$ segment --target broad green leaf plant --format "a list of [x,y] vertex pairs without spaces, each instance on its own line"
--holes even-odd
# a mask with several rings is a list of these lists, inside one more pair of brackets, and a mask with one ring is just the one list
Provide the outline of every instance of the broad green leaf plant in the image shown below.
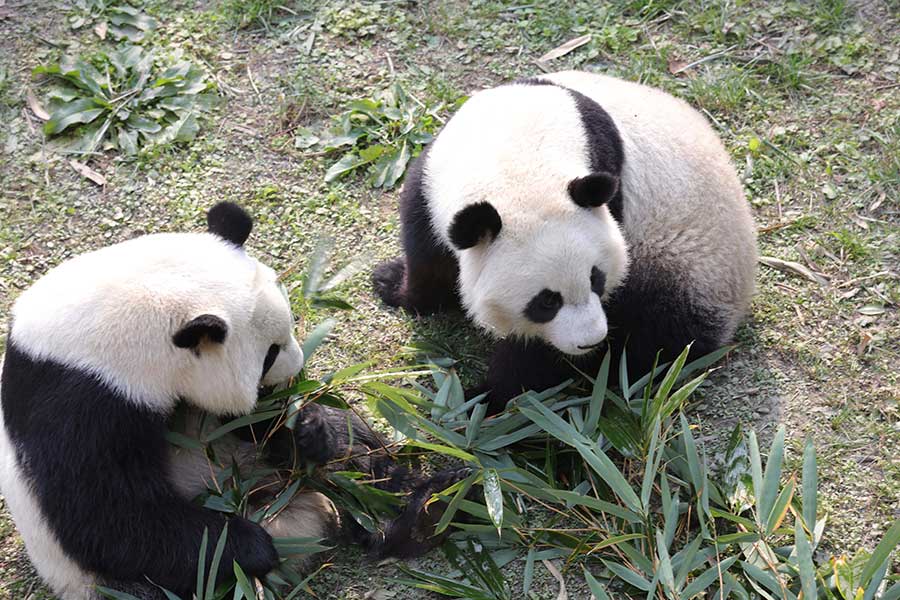
[[115,50],[99,53],[90,58],[65,59],[58,64],[38,66],[33,75],[44,76],[49,82],[46,93],[49,104],[50,119],[44,124],[44,133],[55,141],[55,146],[63,152],[88,155],[108,150],[117,150],[127,155],[136,155],[142,148],[193,140],[199,130],[199,118],[210,109],[216,97],[214,86],[202,71],[188,61],[167,65],[152,52],[138,46],[124,45]]
[[356,100],[350,103],[346,111],[337,116],[330,131],[318,134],[304,128],[299,130],[295,138],[295,147],[302,149],[314,149],[330,154],[342,153],[340,158],[328,168],[325,179],[328,183],[352,173],[365,173],[371,186],[387,190],[395,187],[402,177],[410,160],[418,155],[424,145],[430,142],[441,120],[438,114],[442,106],[428,107],[403,88],[398,82],[374,98]]
[[95,33],[102,38],[110,37],[116,40],[127,40],[131,42],[138,42],[143,40],[148,33],[156,29],[157,23],[153,18],[145,13],[139,5],[123,1],[93,0],[75,0],[70,9],[68,16],[68,22],[71,28],[75,30],[92,25]]

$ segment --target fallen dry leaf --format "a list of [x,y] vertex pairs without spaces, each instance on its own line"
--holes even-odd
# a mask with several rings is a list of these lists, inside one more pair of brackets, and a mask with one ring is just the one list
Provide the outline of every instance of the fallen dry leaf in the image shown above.
[[856,355],[861,358],[865,353],[869,345],[873,338],[869,333],[865,331],[860,331],[860,339],[857,345],[856,350]]
[[542,560],[542,562],[547,569],[560,585],[559,593],[556,600],[568,600],[568,595],[564,579],[560,572],[553,563],[551,560]]
[[538,58],[538,62],[547,62],[561,57],[586,44],[592,39],[590,33],[582,36],[572,39],[553,49]]
[[815,272],[803,265],[792,261],[787,261],[772,257],[760,256],[759,259],[760,263],[775,269],[802,276],[824,287],[828,285],[827,280],[821,275]]
[[669,59],[667,64],[669,73],[675,75],[681,74],[685,72],[686,68],[689,64],[688,62],[676,59]]
[[101,186],[106,185],[107,181],[105,177],[101,174],[82,163],[73,159],[68,161],[72,168],[82,176]]
[[101,40],[105,40],[107,34],[108,28],[108,24],[104,21],[100,21],[93,29],[94,32]]
[[50,117],[49,113],[43,108],[31,90],[29,89],[26,95],[26,101],[29,108],[30,108],[34,115],[44,121],[48,121]]
[[858,308],[857,311],[859,313],[868,316],[877,316],[885,313],[886,311],[885,307],[881,305],[875,304],[868,304]]

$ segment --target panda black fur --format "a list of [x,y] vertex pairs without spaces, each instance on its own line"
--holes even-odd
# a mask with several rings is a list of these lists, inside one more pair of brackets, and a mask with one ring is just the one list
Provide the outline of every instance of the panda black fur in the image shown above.
[[[222,202],[208,213],[209,232],[148,235],[73,258],[49,272],[21,295],[14,305],[0,381],[0,487],[30,557],[41,576],[63,600],[96,600],[98,583],[147,599],[164,598],[156,583],[186,598],[195,584],[200,543],[205,529],[210,535],[209,557],[226,522],[229,530],[222,564],[236,560],[250,576],[262,576],[280,563],[271,537],[335,537],[340,517],[324,494],[301,491],[279,515],[261,525],[198,506],[190,501],[211,486],[216,467],[229,466],[234,458],[243,469],[263,460],[268,464],[318,463],[352,453],[366,455],[350,467],[369,472],[392,491],[413,491],[406,511],[387,527],[383,539],[359,538],[377,554],[411,555],[426,550],[441,539],[426,537],[441,510],[423,515],[424,499],[453,482],[457,474],[448,471],[429,479],[394,464],[378,451],[384,444],[356,417],[348,433],[346,412],[313,404],[302,410],[293,431],[281,427],[262,455],[257,444],[229,434],[216,442],[215,453],[227,461],[216,466],[204,452],[173,447],[165,439],[178,403],[188,406],[179,431],[195,436],[216,423],[213,417],[246,414],[254,408],[260,385],[275,385],[299,373],[304,356],[294,336],[292,312],[272,270],[246,254],[242,246],[253,226],[250,217],[238,206]],[[261,494],[250,501],[260,507],[273,499]]]
[[462,305],[472,319],[499,340],[492,357],[483,391],[489,390],[492,411],[501,410],[508,399],[528,389],[545,389],[575,374],[571,366],[596,371],[603,346],[626,347],[631,376],[648,373],[659,350],[661,361],[670,360],[692,341],[692,358],[727,344],[747,310],[754,286],[756,258],[755,227],[741,186],[723,146],[704,118],[687,104],[659,90],[604,76],[580,72],[565,72],[524,80],[474,94],[412,165],[400,201],[404,257],[378,266],[373,276],[376,291],[386,304],[425,314]]

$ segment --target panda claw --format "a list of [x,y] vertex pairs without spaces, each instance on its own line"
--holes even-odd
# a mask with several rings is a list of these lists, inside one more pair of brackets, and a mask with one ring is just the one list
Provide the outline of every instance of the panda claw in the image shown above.
[[229,522],[229,530],[227,543],[233,554],[234,558],[246,574],[252,577],[262,577],[274,569],[279,565],[279,556],[271,537],[260,525],[241,517],[234,517]]

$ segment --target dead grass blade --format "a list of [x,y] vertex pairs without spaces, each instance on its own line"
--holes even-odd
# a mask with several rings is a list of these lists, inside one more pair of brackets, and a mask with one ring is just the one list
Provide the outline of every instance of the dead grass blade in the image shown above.
[[73,159],[69,160],[70,166],[83,177],[88,179],[99,186],[104,186],[107,182],[106,178],[101,174],[82,163]]
[[796,262],[779,259],[774,257],[760,256],[758,260],[762,264],[774,269],[801,276],[814,282],[823,287],[828,287],[828,281],[821,275],[814,272],[805,266]]
[[545,63],[561,57],[590,42],[591,38],[590,33],[582,36],[572,39],[549,51],[536,60],[540,63]]

